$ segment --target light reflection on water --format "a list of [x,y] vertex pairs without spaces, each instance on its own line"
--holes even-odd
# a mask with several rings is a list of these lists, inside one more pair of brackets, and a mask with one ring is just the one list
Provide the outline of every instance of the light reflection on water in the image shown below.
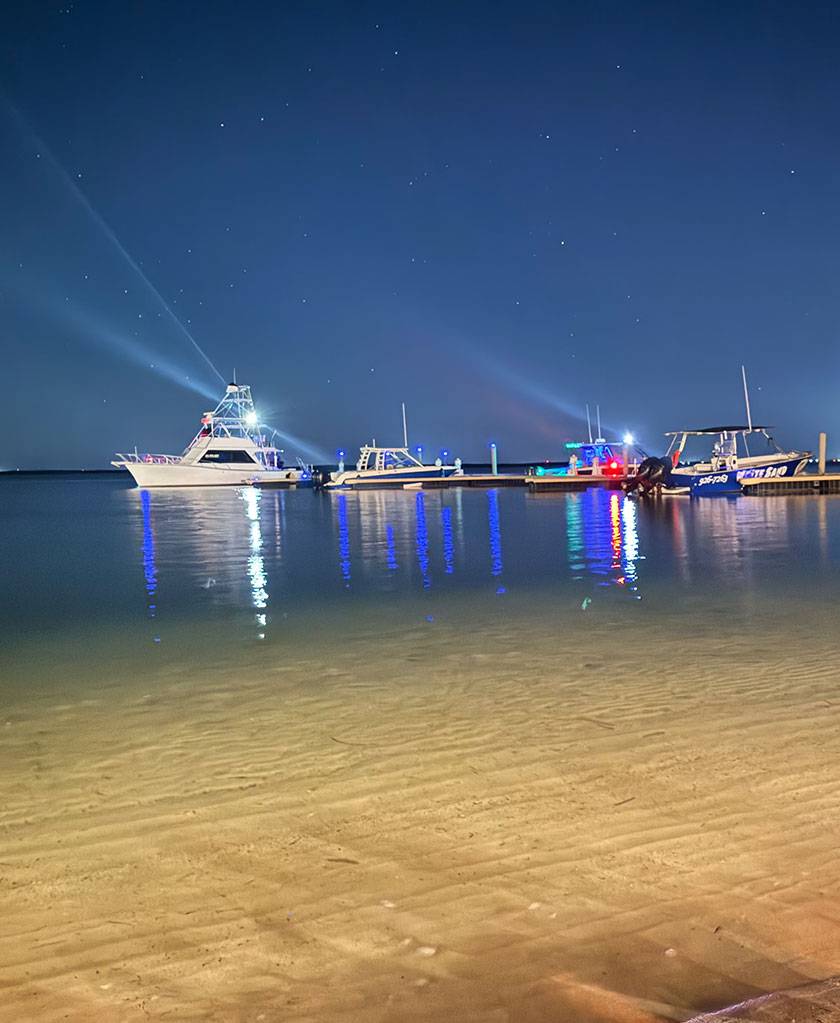
[[417,493],[415,500],[416,537],[416,552],[421,575],[423,588],[428,589],[431,585],[429,570],[429,546],[425,507],[425,496],[422,491]]
[[834,552],[840,537],[840,502],[827,498],[631,501],[618,492],[594,490],[564,495],[540,495],[518,490],[389,491],[337,494],[244,490],[139,491],[106,481],[4,484],[3,609],[0,640],[63,625],[96,630],[106,624],[141,635],[144,621],[147,642],[190,620],[219,630],[220,640],[273,638],[305,617],[327,616],[351,629],[376,607],[409,621],[439,621],[442,607],[459,608],[463,620],[482,613],[592,613],[635,614],[634,607],[665,614],[682,605],[703,609],[731,600],[751,601],[796,592],[808,600],[829,601],[839,596]]
[[148,491],[141,491],[141,505],[143,520],[143,540],[142,547],[144,576],[148,598],[147,604],[149,617],[155,617],[156,610],[155,597],[157,585],[157,576],[155,558],[154,532],[151,515],[151,499]]
[[[244,502],[250,525],[249,538],[250,551],[247,563],[247,570],[251,585],[251,597],[254,608],[261,610],[266,608],[268,604],[267,580],[264,560],[261,553],[263,544],[260,522],[260,502],[263,496],[262,492],[252,488],[245,488],[240,492]],[[266,615],[257,613],[257,624],[265,625]]]

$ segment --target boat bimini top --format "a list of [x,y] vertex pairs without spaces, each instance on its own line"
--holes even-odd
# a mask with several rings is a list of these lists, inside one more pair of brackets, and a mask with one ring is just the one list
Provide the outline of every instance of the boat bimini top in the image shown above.
[[[769,432],[772,427],[753,425],[726,425],[699,429],[670,431],[664,434],[671,439],[667,452],[675,469],[679,463],[687,442],[688,437],[707,436],[718,438],[713,447],[712,457],[710,463],[700,463],[695,468],[708,468],[710,472],[737,468],[739,464],[746,466],[756,461],[756,456],[750,456],[748,437],[754,434],[761,434],[776,454],[763,456],[775,459],[784,454],[796,454],[783,452]],[[738,438],[742,439],[745,457],[739,455],[738,446]]]

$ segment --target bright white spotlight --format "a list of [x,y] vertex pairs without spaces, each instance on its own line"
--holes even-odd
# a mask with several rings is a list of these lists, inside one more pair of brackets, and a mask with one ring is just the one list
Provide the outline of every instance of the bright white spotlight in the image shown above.
[[630,432],[625,432],[622,439],[624,445],[632,445],[635,440],[634,435]]
[[258,417],[255,411],[249,411],[245,417],[246,424],[250,426],[256,426],[258,422]]

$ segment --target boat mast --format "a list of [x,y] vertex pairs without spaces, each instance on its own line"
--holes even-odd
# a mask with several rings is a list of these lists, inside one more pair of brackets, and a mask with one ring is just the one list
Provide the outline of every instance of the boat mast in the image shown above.
[[[744,364],[742,364],[741,369],[747,417],[747,422],[749,430],[752,431],[752,424],[750,403],[745,368]],[[746,433],[744,436],[744,443],[749,456],[749,452]]]
[[402,414],[403,432],[404,446],[407,450],[408,446],[407,432],[406,409],[405,404],[403,401],[402,406]]

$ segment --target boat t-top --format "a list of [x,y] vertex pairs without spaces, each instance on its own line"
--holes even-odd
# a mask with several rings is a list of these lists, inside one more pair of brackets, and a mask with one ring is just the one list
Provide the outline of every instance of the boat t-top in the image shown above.
[[402,409],[403,445],[394,447],[377,447],[374,439],[370,445],[362,445],[355,468],[346,469],[343,463],[343,452],[336,472],[332,472],[324,485],[327,489],[395,486],[421,486],[424,481],[455,475],[462,475],[461,460],[457,457],[452,465],[445,465],[439,457],[432,466],[426,464],[409,450],[405,406],[403,402]]
[[536,466],[533,473],[537,476],[563,477],[572,476],[601,476],[621,478],[629,474],[631,467],[635,468],[646,456],[644,450],[637,445],[632,435],[626,434],[622,442],[609,442],[602,436],[600,406],[596,404],[597,434],[593,440],[590,405],[586,404],[586,415],[588,434],[588,442],[566,442],[565,447],[569,454],[568,464],[550,467]]
[[[739,493],[742,479],[776,478],[795,475],[803,471],[811,452],[781,450],[769,432],[770,427],[751,425],[714,426],[702,429],[674,431],[665,434],[672,439],[667,454],[671,462],[668,487],[689,488],[692,494]],[[681,466],[679,464],[689,437],[716,437],[709,460]],[[750,453],[750,440],[757,435],[764,439],[767,450],[759,454]]]
[[214,410],[202,416],[200,429],[181,455],[118,453],[111,465],[128,470],[140,488],[164,487],[270,485],[291,487],[311,482],[311,470],[301,463],[295,467],[285,466],[280,451],[262,434],[249,386],[231,382]]

